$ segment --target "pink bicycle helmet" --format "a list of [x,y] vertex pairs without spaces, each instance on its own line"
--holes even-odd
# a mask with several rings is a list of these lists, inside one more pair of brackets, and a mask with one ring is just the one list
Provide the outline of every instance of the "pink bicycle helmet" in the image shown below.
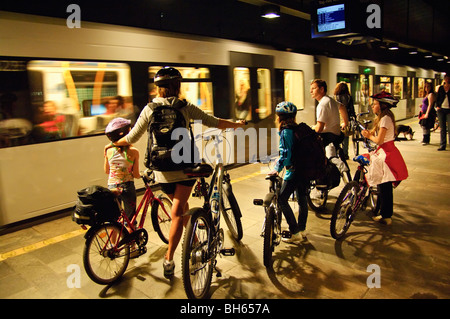
[[128,133],[130,128],[131,128],[131,121],[127,119],[119,117],[118,117],[109,122],[109,123],[106,128],[105,131],[106,136],[113,142],[117,141]]

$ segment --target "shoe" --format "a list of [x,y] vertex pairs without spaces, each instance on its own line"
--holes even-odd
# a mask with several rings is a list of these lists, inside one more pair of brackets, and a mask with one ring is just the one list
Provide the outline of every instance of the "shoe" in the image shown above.
[[298,233],[292,234],[290,238],[284,238],[283,236],[282,241],[285,243],[294,243],[301,242],[303,240],[303,236],[301,232],[296,232]]
[[440,147],[436,150],[441,151],[443,151],[447,148],[443,147]]
[[385,225],[391,225],[392,223],[392,219],[390,218],[384,218],[380,215],[373,217],[372,219],[375,221]]
[[164,277],[168,279],[172,278],[174,275],[174,271],[175,265],[173,260],[169,261],[165,259],[164,260],[163,265],[164,273]]

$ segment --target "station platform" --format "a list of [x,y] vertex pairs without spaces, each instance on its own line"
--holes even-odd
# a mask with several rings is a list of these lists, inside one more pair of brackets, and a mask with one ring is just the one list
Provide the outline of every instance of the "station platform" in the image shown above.
[[[445,151],[438,152],[439,132],[431,133],[431,145],[421,146],[422,132],[415,118],[397,123],[411,125],[415,132],[414,139],[396,142],[408,166],[409,178],[394,189],[394,213],[392,225],[386,226],[374,222],[364,213],[360,213],[342,240],[336,241],[331,237],[329,229],[331,211],[343,184],[332,190],[328,197],[327,211],[316,215],[310,208],[307,226],[307,240],[299,244],[282,244],[276,249],[274,271],[269,273],[263,265],[263,239],[260,235],[264,218],[263,207],[253,205],[253,198],[263,198],[268,189],[268,182],[263,179],[270,168],[262,164],[249,164],[230,171],[234,193],[241,208],[244,236],[240,243],[234,242],[228,234],[226,223],[221,224],[225,231],[225,246],[236,248],[236,256],[218,258],[218,266],[222,272],[222,278],[213,277],[211,299],[450,299],[450,197],[448,191],[450,187],[450,147]],[[181,273],[181,243],[175,254],[175,277],[170,281],[164,278],[162,263],[167,248],[153,230],[149,216],[147,222],[149,235],[148,252],[136,259],[132,259],[122,279],[112,286],[101,286],[91,281],[84,271],[82,257],[84,242],[84,231],[67,216],[0,236],[0,299],[185,299]],[[370,264],[379,266],[379,288],[368,285],[372,272]],[[80,268],[80,287],[72,287],[67,281],[74,268]],[[190,198],[190,207],[200,206],[199,199]],[[356,164],[350,160],[351,173],[355,172]],[[291,202],[294,212],[298,211],[297,203]]]

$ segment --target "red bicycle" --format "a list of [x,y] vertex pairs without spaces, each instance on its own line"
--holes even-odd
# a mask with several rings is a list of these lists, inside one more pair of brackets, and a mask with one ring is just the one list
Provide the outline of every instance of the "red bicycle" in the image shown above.
[[[120,208],[120,215],[117,221],[107,221],[95,224],[88,230],[85,236],[86,240],[83,255],[83,261],[85,270],[88,276],[95,282],[99,284],[110,284],[118,280],[125,273],[130,258],[136,258],[147,252],[146,245],[148,241],[148,233],[144,228],[144,224],[148,208],[151,204],[151,218],[153,227],[163,242],[168,244],[169,233],[171,222],[170,212],[172,205],[171,201],[167,196],[163,194],[156,196],[149,186],[154,183],[153,171],[146,170],[142,176],[146,189],[144,194],[136,211],[130,220],[126,215],[116,196],[115,200]],[[142,213],[138,226],[137,223],[138,215],[143,207]],[[120,194],[120,189],[112,191],[117,194]]]

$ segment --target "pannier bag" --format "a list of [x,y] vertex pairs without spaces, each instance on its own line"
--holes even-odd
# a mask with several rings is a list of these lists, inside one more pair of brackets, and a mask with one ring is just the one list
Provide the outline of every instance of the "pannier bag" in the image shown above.
[[336,165],[329,160],[327,160],[327,162],[325,170],[325,175],[321,178],[317,180],[316,181],[316,185],[326,185],[328,190],[330,190],[338,186],[339,186],[341,177],[340,172]]
[[95,224],[110,221],[117,221],[120,215],[120,210],[115,199],[116,197],[109,189],[98,185],[93,185],[78,191],[78,199],[74,210],[72,214],[72,220],[78,224],[85,224],[91,226]]

